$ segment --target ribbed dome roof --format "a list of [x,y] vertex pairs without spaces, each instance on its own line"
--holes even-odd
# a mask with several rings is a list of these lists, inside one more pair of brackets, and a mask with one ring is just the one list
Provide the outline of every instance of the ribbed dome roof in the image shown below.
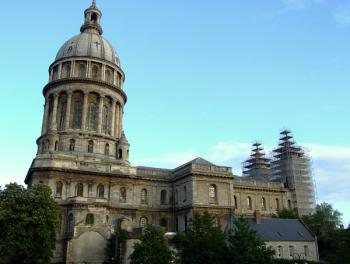
[[110,43],[102,36],[98,34],[91,32],[83,32],[78,35],[73,37],[67,41],[65,43],[59,50],[56,56],[56,61],[63,58],[75,56],[76,57],[91,57],[100,59],[105,60],[114,64],[120,66],[119,59],[114,49]]
[[81,34],[75,36],[70,39],[61,47],[56,56],[56,60],[71,57],[88,57],[100,59],[105,60],[114,64],[120,66],[120,62],[118,57],[113,47],[102,35],[103,30],[100,24],[100,20],[102,15],[101,11],[96,7],[96,2],[97,1],[93,0],[91,6],[85,10],[84,15],[84,23],[80,29]]

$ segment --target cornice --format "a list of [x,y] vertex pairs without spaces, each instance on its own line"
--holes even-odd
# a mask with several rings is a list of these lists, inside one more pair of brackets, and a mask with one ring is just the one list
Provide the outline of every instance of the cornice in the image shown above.
[[127,96],[125,92],[117,86],[101,80],[90,79],[84,78],[75,77],[71,77],[71,78],[60,79],[53,81],[52,81],[45,85],[43,89],[43,93],[44,97],[48,91],[49,90],[63,84],[78,83],[76,82],[85,83],[94,84],[102,86],[114,92],[116,92],[122,96],[124,100],[124,105],[127,101]]

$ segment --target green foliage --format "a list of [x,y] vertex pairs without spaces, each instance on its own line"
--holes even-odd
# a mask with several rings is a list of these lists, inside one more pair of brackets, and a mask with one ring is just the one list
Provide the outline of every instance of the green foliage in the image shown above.
[[331,264],[346,263],[350,263],[350,230],[349,228],[347,229],[339,229],[331,233],[333,235],[330,239],[331,242],[328,249],[328,253],[326,257],[325,258],[327,263]]
[[28,189],[16,184],[8,184],[0,194],[0,232],[1,236],[0,243],[0,259],[4,259],[10,263],[49,263],[52,256],[52,251],[55,247],[56,231],[59,223],[58,216],[58,207],[51,195],[51,191],[47,186],[41,185],[36,185]]
[[342,215],[338,210],[334,210],[331,204],[326,203],[322,203],[322,204],[316,206],[316,211],[313,215],[309,216],[304,216],[303,218],[304,222],[308,225],[318,238],[319,237],[326,236],[331,232],[335,230],[342,225],[342,221],[341,217]]
[[303,217],[304,222],[305,222],[318,238],[318,246],[319,250],[320,258],[330,264],[346,263],[350,263],[350,229],[341,229],[341,213],[338,211],[333,209],[332,205],[325,203],[316,206],[316,212],[312,215]]
[[148,225],[140,239],[141,241],[140,243],[136,243],[134,247],[134,252],[130,255],[131,264],[169,264],[172,259],[172,254],[165,240],[163,231],[151,225]]
[[277,214],[278,215],[274,215],[272,216],[276,218],[289,219],[298,219],[299,217],[296,211],[295,211],[291,209],[283,208],[283,209],[278,211]]
[[265,243],[260,239],[255,231],[250,228],[248,222],[244,219],[241,218],[234,221],[234,229],[230,231],[228,239],[228,258],[226,263],[253,264],[268,264],[273,263],[273,257],[275,252],[270,248],[266,247]]
[[214,217],[206,212],[202,215],[195,215],[194,219],[191,222],[186,232],[178,234],[174,240],[176,246],[179,251],[180,264],[217,264],[224,263],[224,259],[226,248],[226,236],[220,228],[214,226]]

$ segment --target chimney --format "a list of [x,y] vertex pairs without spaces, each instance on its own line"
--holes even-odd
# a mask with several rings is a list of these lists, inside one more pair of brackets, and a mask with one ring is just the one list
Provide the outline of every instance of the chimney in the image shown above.
[[261,224],[261,214],[259,210],[255,210],[254,214],[255,220],[257,224]]

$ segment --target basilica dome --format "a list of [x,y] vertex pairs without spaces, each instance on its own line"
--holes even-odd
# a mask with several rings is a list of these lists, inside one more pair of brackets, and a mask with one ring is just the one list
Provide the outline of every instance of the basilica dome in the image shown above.
[[66,58],[75,57],[87,57],[100,59],[111,63],[115,65],[120,66],[120,62],[118,57],[113,47],[102,35],[103,30],[100,24],[100,21],[102,14],[101,12],[96,6],[95,0],[92,4],[88,9],[85,10],[84,14],[85,18],[84,23],[80,29],[81,33],[73,37],[64,43],[62,47],[59,50],[56,56],[56,61]]
[[110,62],[119,66],[119,59],[114,49],[110,43],[102,36],[93,32],[83,32],[78,35],[73,37],[64,43],[64,44],[59,50],[57,54],[56,59],[57,60],[70,57],[91,57],[101,59]]

